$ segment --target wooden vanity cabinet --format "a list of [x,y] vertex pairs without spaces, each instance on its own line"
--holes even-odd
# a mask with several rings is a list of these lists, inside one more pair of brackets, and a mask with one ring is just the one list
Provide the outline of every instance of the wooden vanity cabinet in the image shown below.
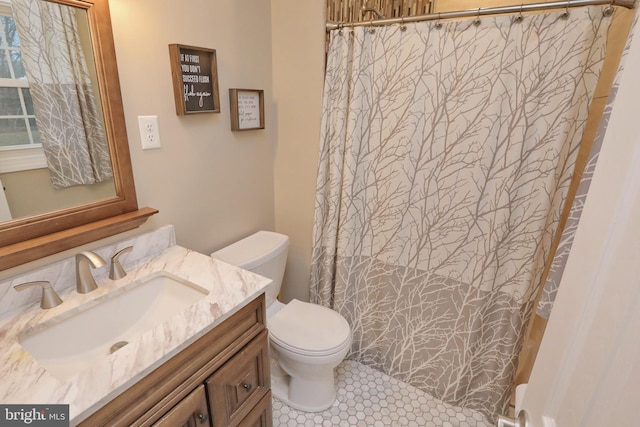
[[268,337],[264,293],[195,342],[160,366],[79,424],[83,427],[109,426],[206,427],[247,426],[272,427],[272,421]]

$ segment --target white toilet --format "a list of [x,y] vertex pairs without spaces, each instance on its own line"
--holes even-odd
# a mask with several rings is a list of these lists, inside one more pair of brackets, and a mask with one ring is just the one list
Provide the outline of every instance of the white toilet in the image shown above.
[[288,244],[288,236],[282,234],[265,231],[260,231],[211,254],[215,258],[240,267],[271,279],[273,283],[268,287],[266,293],[267,315],[267,325],[269,332],[271,355],[272,390],[275,397],[292,407],[306,412],[317,412],[327,409],[335,402],[336,394],[334,379],[334,370],[338,364],[342,362],[349,350],[352,338],[350,326],[340,314],[326,307],[299,301],[294,299],[286,305],[276,300],[280,290],[286,264]]

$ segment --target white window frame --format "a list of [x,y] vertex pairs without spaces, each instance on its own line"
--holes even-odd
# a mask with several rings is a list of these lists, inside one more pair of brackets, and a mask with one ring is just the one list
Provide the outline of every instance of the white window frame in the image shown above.
[[[36,169],[47,168],[46,158],[41,144],[33,143],[25,145],[5,147],[0,147],[0,173],[5,173]],[[0,87],[4,87],[29,88],[28,79],[4,78],[0,78]],[[10,1],[4,0],[0,0],[0,15],[11,15],[11,6]],[[30,126],[26,126],[28,134],[31,141],[32,139]],[[23,111],[27,112],[22,95],[21,100]],[[7,116],[0,116],[2,118],[7,118]]]

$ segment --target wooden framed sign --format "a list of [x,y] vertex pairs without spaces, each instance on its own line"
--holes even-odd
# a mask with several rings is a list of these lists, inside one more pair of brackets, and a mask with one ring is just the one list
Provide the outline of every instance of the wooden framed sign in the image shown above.
[[183,115],[197,113],[220,113],[220,107],[218,85],[216,50],[177,44],[171,44],[169,47],[174,94],[177,115]]
[[265,129],[264,118],[264,91],[252,89],[229,89],[231,117],[231,130],[242,130]]

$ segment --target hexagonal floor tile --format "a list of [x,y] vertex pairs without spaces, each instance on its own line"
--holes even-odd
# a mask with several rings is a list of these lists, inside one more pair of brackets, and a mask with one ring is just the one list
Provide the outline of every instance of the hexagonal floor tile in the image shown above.
[[337,391],[337,399],[332,407],[322,412],[314,413],[306,413],[289,407],[273,397],[273,427],[304,426],[312,426],[369,427],[373,426],[396,427],[412,426],[429,427],[457,426],[462,427],[488,427],[492,426],[484,416],[478,412],[470,409],[454,407],[438,400],[421,390],[397,380],[355,361],[346,360],[336,369]]

